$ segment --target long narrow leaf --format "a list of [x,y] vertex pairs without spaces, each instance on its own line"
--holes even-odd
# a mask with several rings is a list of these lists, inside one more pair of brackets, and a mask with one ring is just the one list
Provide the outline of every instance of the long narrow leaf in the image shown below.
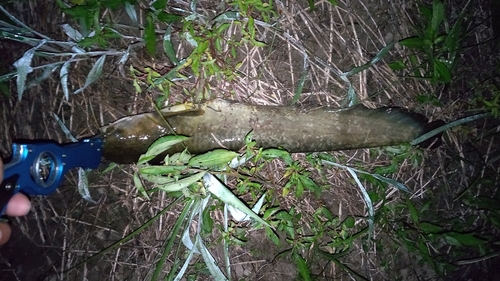
[[[185,222],[187,216],[191,210],[194,202],[195,201],[191,199],[187,199],[189,200],[178,217],[174,226],[170,232],[169,231],[169,236],[164,241],[168,241],[165,246],[161,257],[157,264],[151,280],[154,281],[158,280],[160,274],[163,269],[165,262],[167,257],[171,254],[172,248],[177,237],[179,236],[181,227]],[[174,270],[172,270],[169,276],[172,276],[171,273],[173,274]],[[189,228],[189,223],[188,226]]]
[[69,100],[69,90],[68,83],[69,67],[73,58],[76,56],[74,54],[71,59],[66,61],[63,65],[60,70],[60,81],[63,91],[66,100]]
[[[227,207],[226,209],[228,210],[235,221],[241,222],[250,220],[250,217],[246,214],[238,209],[230,205],[226,205]],[[265,192],[259,199],[252,209],[253,212],[258,213],[259,213],[262,207],[265,200]]]
[[367,69],[382,59],[389,51],[393,47],[395,43],[392,43],[387,45],[383,48],[368,62],[360,66],[356,67],[352,69],[348,72],[347,71],[346,76],[351,76]]
[[34,79],[33,79],[27,84],[25,89],[28,89],[38,85],[43,81],[53,74],[62,63],[63,62],[54,62],[56,63],[52,63],[41,66],[43,70],[42,74],[41,74]]
[[200,172],[198,173],[193,175],[174,182],[167,184],[159,186],[158,187],[159,189],[164,191],[167,192],[172,192],[179,191],[195,183],[201,179],[207,173],[205,172]]
[[62,24],[61,27],[67,36],[71,38],[73,41],[78,42],[82,40],[83,38],[83,37],[80,32],[75,29],[68,24]]
[[171,23],[167,28],[164,35],[163,39],[163,43],[164,51],[168,58],[174,65],[178,65],[179,64],[179,60],[177,58],[171,39],[172,25]]
[[209,191],[225,203],[232,206],[241,211],[250,217],[266,226],[271,227],[270,225],[261,218],[254,212],[249,208],[238,198],[224,185],[216,178],[210,173],[206,173],[204,177],[203,176],[203,181],[208,191]]
[[348,167],[347,170],[351,175],[354,179],[360,189],[361,192],[368,210],[369,218],[368,216],[369,231],[368,236],[369,234],[369,239],[370,241],[373,233],[374,217],[374,211],[373,204],[365,188],[361,182],[360,181],[357,175],[354,171],[354,170]]
[[410,144],[414,146],[444,131],[463,124],[476,120],[484,118],[491,115],[490,113],[481,113],[483,114],[479,114],[470,116],[454,121],[442,126],[435,129],[421,136],[410,142]]
[[13,64],[16,68],[17,72],[16,87],[17,85],[18,100],[20,101],[23,93],[26,86],[26,81],[27,75],[33,71],[31,64],[34,54],[36,50],[46,43],[46,40],[41,40],[38,45],[26,51],[22,57]]
[[169,135],[160,138],[157,140],[149,147],[147,152],[141,156],[138,162],[138,164],[144,163],[148,161],[162,153],[167,150],[174,145],[180,143],[190,138],[188,137],[176,135]]
[[142,225],[126,236],[119,240],[87,259],[79,263],[72,268],[71,269],[77,268],[86,263],[89,263],[99,258],[106,253],[122,245],[133,238],[139,234],[153,223],[160,217],[165,213],[171,209],[182,197],[179,197],[153,217],[147,221]]
[[195,242],[198,249],[198,251],[200,251],[203,258],[214,280],[219,280],[224,281],[228,280],[224,275],[220,269],[216,264],[215,260],[206,247],[202,242],[202,240],[198,232],[197,237],[197,238]]
[[385,182],[394,186],[400,190],[404,191],[405,192],[412,193],[405,185],[399,182],[389,178],[387,178],[377,174],[373,174],[368,172],[357,169],[343,165],[323,159],[322,158],[322,163],[325,164],[335,166],[344,169],[350,169],[358,173],[366,174],[374,177],[381,181]]
[[89,72],[86,79],[84,86],[76,91],[75,92],[74,94],[77,94],[81,92],[98,79],[99,79],[102,73],[102,72],[106,57],[106,55],[102,55],[96,62],[92,68]]
[[132,21],[132,22],[136,24],[138,23],[138,19],[136,10],[134,6],[130,3],[126,1],[125,0],[124,7],[125,5],[125,10],[127,14]]

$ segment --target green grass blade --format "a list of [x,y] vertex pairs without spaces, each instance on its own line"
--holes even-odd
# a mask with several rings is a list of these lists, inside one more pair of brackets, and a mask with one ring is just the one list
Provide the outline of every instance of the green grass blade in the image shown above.
[[[180,234],[181,227],[185,222],[186,218],[188,214],[191,210],[193,206],[194,200],[188,197],[188,201],[179,215],[169,235],[164,241],[168,241],[164,249],[161,257],[156,266],[155,270],[151,279],[153,281],[157,280],[165,263],[166,259],[171,252],[173,246],[176,239]],[[169,272],[169,276],[175,272],[176,271],[172,270]],[[168,276],[166,279],[169,280]]]
[[356,277],[356,280],[364,280],[368,281],[369,279],[359,274],[353,270],[349,267],[345,265],[338,260],[339,258],[348,254],[350,250],[351,246],[349,249],[342,252],[341,253],[331,254],[327,252],[317,249],[316,250],[317,253],[324,258],[333,262],[349,273]]
[[296,265],[300,275],[304,281],[310,281],[312,280],[309,268],[305,260],[297,251],[298,250],[294,250],[293,252],[292,250],[292,259]]
[[141,226],[136,229],[129,234],[99,252],[95,254],[89,258],[79,263],[72,268],[68,269],[68,271],[72,269],[77,268],[86,263],[89,263],[99,258],[106,253],[122,245],[133,238],[139,234],[153,223],[159,218],[173,207],[181,198],[179,197],[158,213],[153,217],[147,221]]
[[426,140],[430,138],[443,132],[444,131],[460,125],[480,119],[484,118],[491,115],[490,113],[481,113],[483,114],[479,114],[466,117],[449,123],[435,129],[421,136],[410,142],[411,145],[413,146],[417,145]]
[[163,45],[164,51],[168,58],[174,65],[178,65],[179,64],[179,60],[177,58],[171,39],[172,25],[171,23],[167,28],[164,35],[163,40]]
[[201,237],[198,232],[196,239],[195,244],[198,249],[198,251],[200,251],[203,258],[210,272],[212,277],[216,280],[219,280],[224,281],[228,280],[217,265],[215,260],[206,247],[203,243]]
[[295,104],[299,99],[303,91],[304,86],[307,78],[309,66],[307,52],[303,51],[302,50],[303,60],[303,68],[302,70],[300,79],[297,87],[295,90],[294,96],[292,100],[292,104]]
[[395,43],[392,43],[387,45],[383,48],[368,62],[360,66],[353,68],[348,72],[344,74],[348,77],[363,71],[369,68],[374,64],[381,60],[389,51],[393,47]]
[[438,0],[434,0],[433,3],[432,17],[431,21],[430,30],[428,30],[428,38],[433,41],[438,34],[439,32],[439,27],[443,21],[444,19],[444,5],[442,1]]
[[[223,255],[226,272],[226,276],[231,277],[230,257],[229,256],[229,236],[225,236],[222,240],[223,244]],[[224,206],[223,213],[223,226],[225,234],[229,233],[228,220],[229,222],[228,209],[229,205],[225,204]]]
[[138,173],[136,172],[135,172],[133,177],[133,181],[135,186],[142,195],[143,196],[149,200],[150,200],[150,198],[140,178]]
[[153,57],[155,57],[156,49],[156,37],[155,28],[152,16],[148,16],[147,19],[147,23],[145,28],[144,39],[146,44],[146,48],[149,54]]
[[363,186],[354,170],[348,167],[347,170],[351,175],[354,179],[360,189],[361,192],[368,210],[369,218],[368,216],[369,231],[368,236],[369,234],[369,239],[370,241],[373,233],[374,217],[374,211],[373,204],[364,186]]
[[397,181],[377,174],[373,174],[368,172],[357,169],[343,165],[330,161],[323,159],[322,158],[322,163],[325,164],[330,165],[344,169],[348,169],[348,168],[356,172],[356,173],[360,173],[372,176],[376,178],[381,181],[385,182],[394,186],[400,190],[401,190],[408,193],[412,193],[405,185]]

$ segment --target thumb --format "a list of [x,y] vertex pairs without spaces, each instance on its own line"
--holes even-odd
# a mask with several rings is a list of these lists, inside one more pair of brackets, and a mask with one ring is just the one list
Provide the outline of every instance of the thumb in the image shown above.
[[6,243],[9,239],[11,234],[11,230],[10,226],[6,223],[0,223],[0,245],[2,245]]

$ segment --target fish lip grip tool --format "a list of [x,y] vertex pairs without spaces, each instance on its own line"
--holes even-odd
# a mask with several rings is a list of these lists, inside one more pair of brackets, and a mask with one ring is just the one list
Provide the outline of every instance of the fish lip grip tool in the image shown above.
[[31,195],[47,195],[52,193],[58,188],[62,181],[65,173],[72,168],[79,167],[89,169],[96,169],[100,163],[103,143],[101,137],[97,136],[90,138],[84,139],[74,143],[58,144],[52,141],[39,141],[27,143],[14,143],[12,147],[13,155],[11,161],[4,166],[4,179],[0,185],[0,214],[3,214],[5,207],[12,196],[21,191]]

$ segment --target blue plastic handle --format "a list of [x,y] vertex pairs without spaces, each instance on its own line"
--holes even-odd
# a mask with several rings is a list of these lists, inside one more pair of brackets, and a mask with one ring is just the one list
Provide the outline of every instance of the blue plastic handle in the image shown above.
[[62,181],[65,173],[72,168],[79,167],[89,169],[96,169],[100,163],[102,152],[102,139],[98,136],[90,138],[74,143],[60,144],[50,141],[27,143],[23,144],[17,143],[13,143],[13,153],[12,160],[5,165],[4,175],[4,179],[0,186],[0,210],[3,212],[7,203],[13,195],[20,191],[33,195],[47,195],[52,193],[58,188]]

